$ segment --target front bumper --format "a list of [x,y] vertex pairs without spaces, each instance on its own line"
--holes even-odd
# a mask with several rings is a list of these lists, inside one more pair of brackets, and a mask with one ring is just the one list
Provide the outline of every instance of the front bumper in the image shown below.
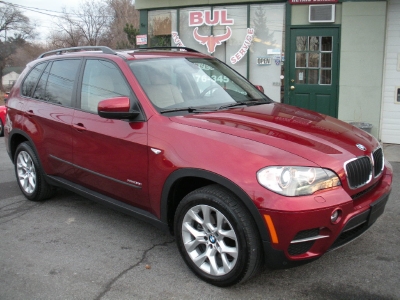
[[[358,237],[370,228],[383,213],[391,191],[392,177],[392,169],[389,167],[378,183],[377,183],[365,193],[356,199],[313,210],[297,211],[279,211],[267,209],[260,209],[260,213],[265,217],[267,215],[272,221],[272,225],[265,222],[271,234],[271,226],[273,226],[272,231],[275,231],[276,236],[268,241],[263,241],[266,261],[268,266],[274,268],[284,268],[294,266],[308,262],[318,258],[325,253],[342,246]],[[343,190],[330,191],[331,195],[319,194],[326,199],[333,199],[336,192],[337,196],[343,195]],[[341,210],[341,217],[336,222],[332,222],[330,218],[332,214],[336,210]],[[330,202],[326,200],[326,205]]]

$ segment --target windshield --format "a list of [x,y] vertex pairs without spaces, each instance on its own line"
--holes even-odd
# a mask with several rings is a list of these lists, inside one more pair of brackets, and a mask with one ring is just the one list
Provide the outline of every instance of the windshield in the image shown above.
[[132,71],[149,98],[158,111],[162,113],[174,111],[188,110],[190,112],[194,112],[198,110],[206,110],[225,109],[231,106],[243,105],[270,103],[272,101],[241,76],[221,62],[216,59],[186,58],[158,58],[160,59],[137,60],[129,63]]

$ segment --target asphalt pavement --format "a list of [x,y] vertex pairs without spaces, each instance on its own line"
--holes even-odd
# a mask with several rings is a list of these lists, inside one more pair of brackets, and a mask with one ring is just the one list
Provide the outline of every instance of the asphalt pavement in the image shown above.
[[227,288],[217,288],[201,281],[187,268],[180,256],[173,237],[146,223],[112,210],[67,191],[59,190],[54,198],[41,203],[27,201],[21,193],[16,182],[13,166],[5,150],[4,138],[0,138],[0,299],[170,299],[364,299],[400,299],[400,201],[400,145],[385,146],[385,154],[392,162],[395,174],[393,190],[384,214],[369,231],[348,245],[326,254],[316,261],[299,267],[285,270],[266,270],[245,284]]

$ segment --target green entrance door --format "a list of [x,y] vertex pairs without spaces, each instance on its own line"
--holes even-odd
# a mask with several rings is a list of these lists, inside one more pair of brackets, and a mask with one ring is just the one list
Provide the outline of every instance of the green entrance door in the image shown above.
[[338,103],[338,63],[339,28],[314,28],[312,29],[291,29],[291,35],[290,53],[289,81],[288,94],[289,104],[312,110],[335,117],[337,117]]

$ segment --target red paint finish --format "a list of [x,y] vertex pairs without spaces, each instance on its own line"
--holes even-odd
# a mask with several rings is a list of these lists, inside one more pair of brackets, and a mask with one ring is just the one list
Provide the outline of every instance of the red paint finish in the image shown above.
[[0,106],[0,118],[2,122],[3,126],[5,124],[6,108],[6,106]]
[[[98,102],[98,110],[112,113],[109,118],[102,118],[97,113],[86,111],[80,107],[81,80],[76,78],[71,108],[21,95],[21,86],[25,77],[36,62],[31,63],[17,81],[8,101],[8,119],[5,132],[7,149],[12,159],[18,142],[25,139],[32,143],[46,175],[58,176],[92,191],[144,210],[162,222],[169,222],[164,216],[174,216],[173,207],[182,199],[168,187],[179,186],[181,180],[213,183],[210,178],[219,178],[227,187],[241,191],[241,200],[247,205],[259,227],[260,236],[268,231],[264,220],[268,219],[277,234],[272,248],[283,252],[287,260],[296,261],[320,256],[328,250],[351,219],[368,210],[381,198],[390,194],[393,175],[390,164],[386,162],[382,173],[363,186],[353,189],[349,187],[345,167],[346,162],[364,156],[370,157],[380,145],[374,137],[348,124],[328,116],[270,101],[256,88],[221,67],[221,76],[216,73],[220,62],[200,53],[180,51],[148,51],[122,52],[117,55],[86,51],[47,57],[39,61],[48,61],[71,57],[84,60],[93,57],[110,62],[116,67],[130,88],[129,95],[119,95],[117,91],[105,90],[106,95],[113,95]],[[339,177],[340,185],[303,196],[284,196],[262,186],[257,179],[257,172],[268,166],[292,166],[329,169]],[[295,255],[288,252],[292,241],[299,232],[316,228],[326,237],[315,241],[308,251]],[[153,89],[159,88],[151,80],[154,73],[142,73],[149,60],[155,72],[161,72],[169,60],[173,60],[171,76],[177,76],[160,84],[165,92],[152,96]],[[210,177],[178,178],[177,182],[169,182],[176,171],[195,170]],[[137,112],[131,119],[118,119],[118,113]],[[212,102],[213,97],[223,102],[213,105],[196,105],[196,101]],[[339,208],[341,215],[337,222],[331,222],[331,214]],[[164,102],[179,93],[183,94],[165,107]],[[229,91],[231,96],[243,99],[237,103],[225,97]],[[219,80],[225,86],[212,87]],[[168,91],[170,97],[159,103]],[[365,151],[358,149],[357,144],[365,146]],[[190,73],[182,73],[190,65]],[[193,81],[185,85],[184,78]],[[192,103],[184,107],[186,101]]]

